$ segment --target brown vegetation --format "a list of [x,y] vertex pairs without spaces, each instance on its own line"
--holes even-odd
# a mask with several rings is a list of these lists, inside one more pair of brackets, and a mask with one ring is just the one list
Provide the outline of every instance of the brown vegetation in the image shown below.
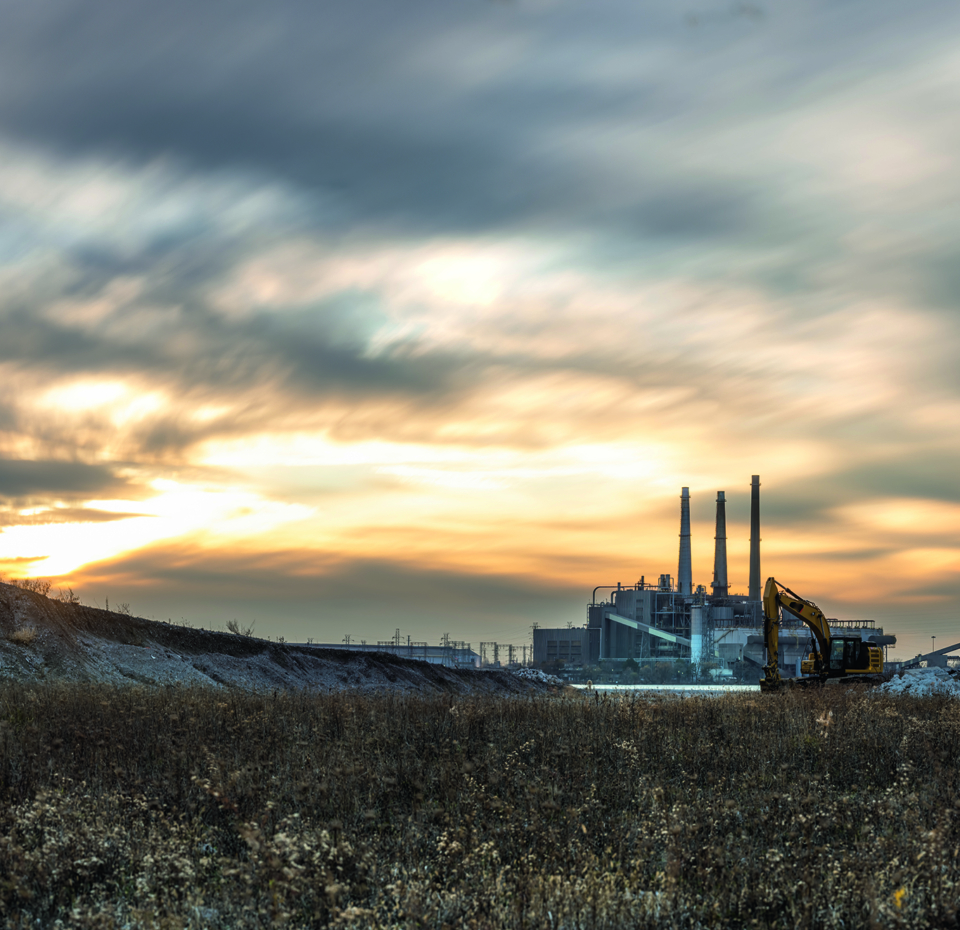
[[24,627],[11,632],[8,637],[9,641],[19,645],[31,645],[36,639],[38,634],[36,628],[32,627]]
[[952,926],[958,897],[960,703],[834,692],[653,702],[605,700],[596,695],[528,700],[226,694],[201,691],[2,686],[0,692],[0,909],[12,926],[96,926],[259,927],[268,925],[490,928]]

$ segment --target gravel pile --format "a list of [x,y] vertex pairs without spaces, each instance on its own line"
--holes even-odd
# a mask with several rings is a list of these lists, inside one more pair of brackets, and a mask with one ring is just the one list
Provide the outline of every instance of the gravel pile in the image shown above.
[[526,680],[538,682],[545,685],[559,686],[563,684],[562,680],[554,676],[550,675],[538,669],[528,668],[523,668],[512,673],[517,677]]
[[944,695],[960,698],[960,679],[945,668],[923,668],[906,670],[901,677],[895,677],[890,681],[879,687],[878,691],[891,695],[929,696]]

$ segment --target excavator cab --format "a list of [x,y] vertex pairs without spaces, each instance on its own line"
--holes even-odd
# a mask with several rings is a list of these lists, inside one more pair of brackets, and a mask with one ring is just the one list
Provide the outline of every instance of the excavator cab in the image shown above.
[[822,657],[818,651],[811,651],[808,657],[801,664],[801,674],[808,676],[840,677],[848,675],[867,674],[879,674],[883,671],[882,652],[878,647],[869,645],[856,637],[844,637],[832,636],[830,642],[830,646],[826,668],[822,664]]
[[855,642],[848,638],[834,636],[831,640],[830,648],[829,667],[830,671],[845,673],[848,669],[856,667],[858,646],[859,641]]
[[832,636],[830,646],[829,673],[842,675],[846,674],[869,673],[882,671],[882,653],[878,647],[872,647],[862,641],[860,637],[848,637]]

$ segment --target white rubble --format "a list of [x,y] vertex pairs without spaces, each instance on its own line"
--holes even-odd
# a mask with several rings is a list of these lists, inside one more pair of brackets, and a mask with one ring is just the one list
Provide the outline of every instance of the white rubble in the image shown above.
[[530,668],[522,668],[513,672],[514,675],[522,679],[536,681],[547,685],[562,686],[562,681],[555,676],[550,675],[538,669]]
[[960,678],[950,674],[947,669],[941,668],[906,669],[900,677],[895,677],[877,689],[884,694],[896,695],[926,696],[943,695],[960,698]]

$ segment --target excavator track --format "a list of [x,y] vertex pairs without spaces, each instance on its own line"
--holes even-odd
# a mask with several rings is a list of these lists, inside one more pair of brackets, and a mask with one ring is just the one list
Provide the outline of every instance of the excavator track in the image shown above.
[[760,686],[762,693],[775,693],[799,689],[806,690],[840,686],[845,687],[857,686],[866,688],[879,686],[890,680],[891,676],[882,674],[859,674],[840,677],[824,678],[813,676],[788,678],[780,679],[778,683],[769,684],[761,679]]

